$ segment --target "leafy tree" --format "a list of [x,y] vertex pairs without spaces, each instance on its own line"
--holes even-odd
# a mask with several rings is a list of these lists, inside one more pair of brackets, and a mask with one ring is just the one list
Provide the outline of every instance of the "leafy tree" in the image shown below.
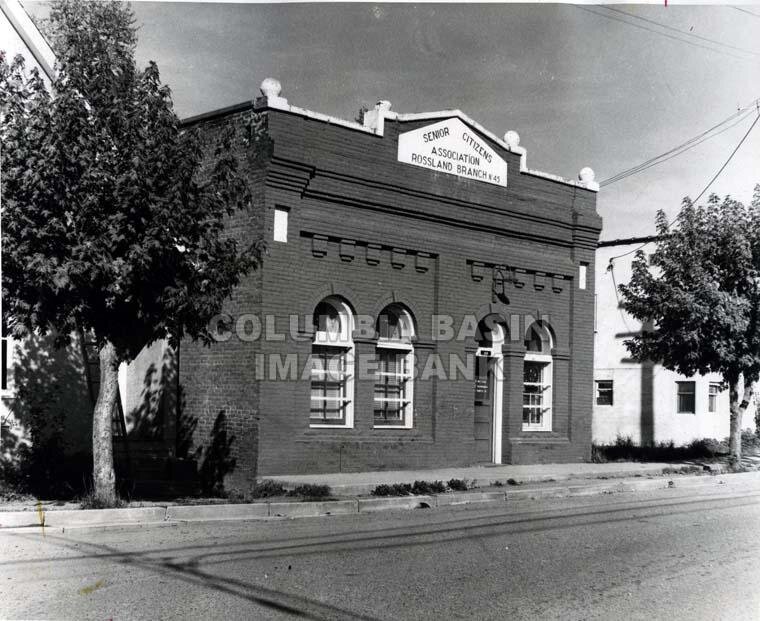
[[748,207],[729,197],[721,200],[713,194],[705,205],[695,205],[685,198],[676,226],[669,229],[665,214],[659,211],[656,222],[659,238],[656,249],[649,259],[639,250],[633,264],[633,274],[629,284],[620,286],[624,309],[643,323],[654,326],[625,343],[636,360],[652,360],[684,375],[720,373],[730,394],[730,453],[732,462],[737,468],[741,457],[741,419],[752,398],[753,386],[760,373],[760,185],[757,185],[752,203]]
[[115,500],[111,418],[117,395],[118,363],[132,360],[146,344],[165,337],[174,345],[184,336],[211,342],[208,324],[244,274],[257,267],[262,252],[258,245],[243,247],[225,232],[225,218],[251,204],[245,165],[233,154],[247,145],[231,131],[220,138],[211,160],[206,160],[199,135],[183,129],[173,109],[170,90],[160,82],[158,68],[153,61],[142,71],[135,64],[136,29],[130,7],[119,2],[53,1],[46,29],[57,58],[57,76],[49,93],[36,70],[25,71],[23,58],[0,58],[0,97],[3,199],[3,297],[11,331],[18,339],[33,333],[53,333],[62,347],[79,326],[95,336],[99,350],[101,384],[93,415],[93,481],[96,496],[107,504]]

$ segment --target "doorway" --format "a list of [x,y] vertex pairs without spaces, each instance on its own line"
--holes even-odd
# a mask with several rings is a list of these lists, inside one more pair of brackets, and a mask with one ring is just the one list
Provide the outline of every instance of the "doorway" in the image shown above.
[[502,421],[503,399],[503,357],[501,349],[504,342],[504,329],[495,323],[490,329],[480,330],[479,346],[475,354],[474,421],[475,459],[479,462],[502,463]]

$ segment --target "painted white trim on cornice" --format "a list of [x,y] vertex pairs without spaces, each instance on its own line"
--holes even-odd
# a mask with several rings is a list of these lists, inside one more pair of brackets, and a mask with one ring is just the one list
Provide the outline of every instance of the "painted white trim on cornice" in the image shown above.
[[338,125],[351,129],[361,131],[365,133],[382,136],[382,133],[358,123],[342,119],[288,104],[286,99],[277,97],[279,98],[263,98],[265,102],[266,107],[283,111],[290,112],[308,118],[324,122],[329,124]]
[[400,122],[406,122],[457,117],[477,131],[483,134],[507,151],[520,156],[520,173],[538,177],[595,192],[599,192],[599,185],[596,181],[584,182],[567,179],[557,175],[527,168],[527,150],[520,146],[512,147],[458,109],[418,113],[399,113],[392,111],[377,108],[367,112],[376,115],[375,128],[290,105],[283,97],[264,97],[263,102],[266,107],[293,113],[308,118],[344,127],[361,132],[380,136],[384,136],[384,119],[388,119]]
[[9,21],[33,56],[37,63],[51,82],[55,79],[55,68],[56,58],[50,46],[35,25],[18,0],[0,0],[0,9]]

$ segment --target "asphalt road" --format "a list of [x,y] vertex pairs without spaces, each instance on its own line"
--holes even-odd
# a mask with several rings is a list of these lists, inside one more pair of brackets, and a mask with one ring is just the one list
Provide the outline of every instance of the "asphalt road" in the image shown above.
[[732,619],[760,619],[760,484],[731,483],[697,491],[673,489],[649,493],[467,506],[456,508],[257,522],[215,522],[154,527],[95,530],[0,532],[0,618],[136,619],[480,619]]

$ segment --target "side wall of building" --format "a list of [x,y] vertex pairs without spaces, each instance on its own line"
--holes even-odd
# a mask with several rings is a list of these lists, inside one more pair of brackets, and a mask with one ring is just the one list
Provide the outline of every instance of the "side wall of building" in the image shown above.
[[[26,73],[36,68],[49,88],[55,58],[49,46],[32,22],[17,0],[0,0],[0,53],[5,54],[6,62],[11,63],[17,54],[24,57]],[[2,340],[3,354],[2,360],[4,381],[0,389],[0,442],[2,453],[10,458],[11,447],[19,441],[30,442],[28,427],[13,412],[13,405],[16,395],[14,380],[15,367],[23,362],[22,357],[26,357],[25,352],[36,347],[35,342],[23,343],[17,342],[4,333],[5,324],[3,321],[3,332],[0,336]],[[0,313],[2,313],[2,303],[0,299]],[[16,410],[21,406],[17,403]]]
[[[596,341],[594,379],[613,381],[613,405],[600,405],[594,399],[593,432],[594,442],[602,444],[615,442],[617,438],[630,438],[638,444],[667,443],[686,444],[696,439],[707,438],[723,439],[729,434],[729,399],[727,390],[720,391],[716,398],[715,411],[709,411],[709,397],[710,385],[720,383],[722,378],[716,374],[688,378],[651,363],[639,363],[632,361],[624,342],[642,329],[642,324],[619,308],[619,300],[615,293],[615,284],[627,283],[630,279],[633,254],[615,259],[612,273],[607,269],[610,258],[630,251],[637,246],[616,246],[602,248],[597,251],[597,286],[595,336]],[[693,414],[678,412],[678,382],[694,382],[695,406]],[[746,411],[741,428],[754,429],[755,402]]]
[[[258,343],[236,337],[234,324],[229,340],[208,346],[188,340],[182,341],[179,354],[179,371],[180,385],[178,427],[178,456],[197,459],[201,482],[208,488],[223,484],[232,488],[249,487],[256,477],[259,439],[259,388],[253,373]],[[213,119],[198,126],[207,154],[207,163],[211,166],[213,149],[219,137],[231,127],[241,140],[236,141],[238,161],[248,167],[253,198],[249,209],[235,213],[228,221],[227,232],[238,241],[239,248],[246,248],[262,237],[264,228],[264,207],[263,162],[249,160],[250,152],[244,144],[248,139],[255,140],[256,119],[248,110]],[[243,315],[260,315],[262,271],[258,270],[244,277],[231,298],[224,304],[223,312],[235,322]]]

